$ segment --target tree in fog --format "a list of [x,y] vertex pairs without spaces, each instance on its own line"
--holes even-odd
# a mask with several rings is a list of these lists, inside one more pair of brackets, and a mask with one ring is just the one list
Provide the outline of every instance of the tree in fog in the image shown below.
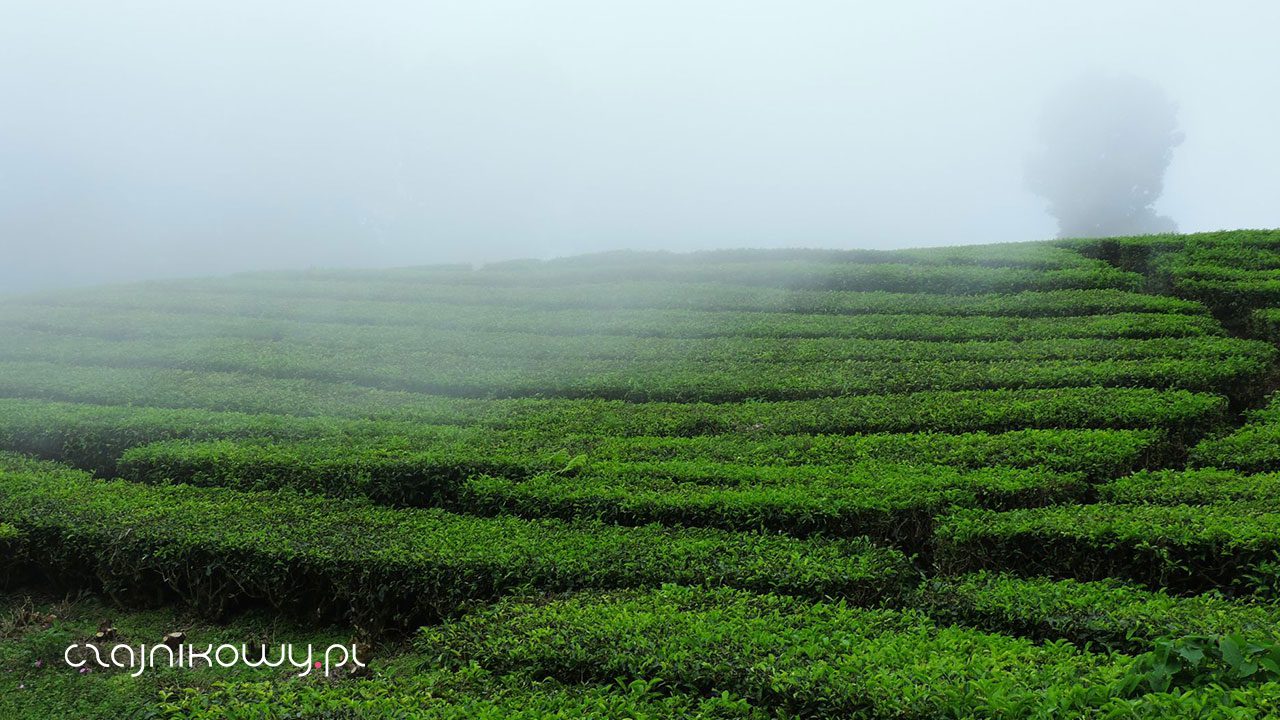
[[1087,76],[1067,86],[1050,99],[1041,118],[1039,144],[1026,166],[1026,186],[1049,202],[1049,210],[1058,220],[1060,237],[1091,237],[1176,232],[1177,226],[1171,218],[1156,214],[1153,206],[1162,193],[1164,176],[1174,149],[1184,138],[1177,126],[1177,107],[1157,84],[1132,76]]

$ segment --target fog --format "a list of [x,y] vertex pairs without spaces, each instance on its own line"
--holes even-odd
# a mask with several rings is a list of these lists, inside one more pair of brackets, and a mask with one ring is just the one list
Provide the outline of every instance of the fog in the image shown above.
[[130,279],[314,266],[385,266],[549,256],[623,248],[687,250],[723,247],[891,247],[1043,239],[1061,232],[1062,200],[1036,193],[1032,168],[1044,150],[1044,112],[1083,77],[1130,77],[1152,85],[1176,108],[1176,132],[1149,218],[1168,217],[1183,231],[1280,226],[1279,60],[1274,50],[1280,3],[1270,2],[827,2],[589,2],[585,0],[334,3],[289,1],[160,2],[30,1],[5,3],[0,14],[0,292]]
[[1041,114],[1038,146],[1027,163],[1027,188],[1046,199],[1049,211],[1058,221],[1060,237],[1099,237],[1177,232],[1176,222],[1153,208],[1162,195],[1164,179],[1174,150],[1185,139],[1178,127],[1176,106],[1155,83],[1135,77],[1097,74],[1079,77],[1049,99]]

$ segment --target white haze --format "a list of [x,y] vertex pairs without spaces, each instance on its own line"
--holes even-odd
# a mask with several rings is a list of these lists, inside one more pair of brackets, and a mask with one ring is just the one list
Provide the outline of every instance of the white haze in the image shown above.
[[10,0],[0,13],[0,292],[91,282],[307,266],[382,266],[549,256],[621,248],[680,250],[753,246],[890,247],[1041,239],[1058,231],[1044,200],[1025,189],[1023,173],[1041,109],[1057,89],[1088,73],[1122,73],[1154,82],[1177,104],[1184,141],[1175,151],[1156,210],[1187,230],[1280,226],[1280,62],[1275,45],[1280,3],[1081,0],[1073,2],[699,2],[687,1],[395,2]]

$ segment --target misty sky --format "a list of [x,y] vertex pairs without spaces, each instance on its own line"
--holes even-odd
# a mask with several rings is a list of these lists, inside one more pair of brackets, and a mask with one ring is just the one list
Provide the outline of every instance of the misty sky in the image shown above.
[[1280,58],[1275,51],[1280,2],[1080,0],[1069,2],[699,2],[695,0],[494,2],[483,0],[394,2],[9,0],[0,14],[0,293],[49,285],[272,268],[477,261],[625,248],[693,249],[754,246],[886,247],[1042,239],[1057,231],[1043,200],[1024,189],[1023,170],[1045,98],[1083,72],[1128,73],[1156,82],[1178,103],[1185,142],[1175,151],[1158,208],[1184,230],[1280,226]]

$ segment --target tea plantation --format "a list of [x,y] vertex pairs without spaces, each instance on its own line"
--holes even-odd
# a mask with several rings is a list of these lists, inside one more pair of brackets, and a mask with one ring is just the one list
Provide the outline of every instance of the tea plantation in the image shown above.
[[[373,271],[311,271],[134,284],[5,298],[0,312],[0,718],[1280,718],[1280,394],[1280,230],[887,251],[786,250],[603,254],[555,260]],[[356,644],[368,667],[299,677],[296,667],[69,667],[67,645],[155,645],[172,632],[195,644]]]

